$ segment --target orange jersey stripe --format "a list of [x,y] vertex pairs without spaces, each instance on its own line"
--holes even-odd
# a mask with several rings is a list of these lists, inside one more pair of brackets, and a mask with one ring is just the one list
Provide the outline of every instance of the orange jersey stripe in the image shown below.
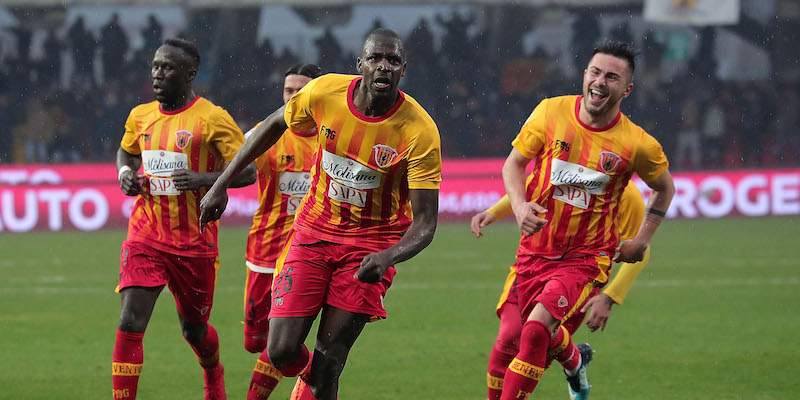
[[212,172],[222,170],[225,160],[231,160],[243,143],[243,135],[229,114],[221,108],[198,96],[184,108],[170,112],[161,111],[158,101],[138,106],[132,110],[125,125],[121,146],[128,153],[141,155],[145,176],[142,192],[135,201],[128,227],[128,240],[144,242],[158,250],[194,257],[217,256],[217,223],[209,224],[203,234],[199,233],[199,201],[208,188],[202,188],[189,192],[177,191],[171,178],[175,169],[188,169],[197,172]]

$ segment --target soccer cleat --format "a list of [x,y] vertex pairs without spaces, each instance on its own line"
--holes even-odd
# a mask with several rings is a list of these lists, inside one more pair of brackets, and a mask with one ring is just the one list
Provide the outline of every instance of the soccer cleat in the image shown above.
[[591,386],[588,381],[587,372],[588,363],[592,360],[594,351],[587,342],[576,345],[580,353],[581,361],[581,365],[576,373],[572,376],[568,375],[566,370],[564,370],[568,384],[570,399],[573,400],[587,400]]
[[303,393],[307,386],[307,384],[303,375],[298,376],[296,383],[290,395],[289,400],[297,400],[301,399]]
[[224,381],[224,371],[221,363],[213,370],[204,369],[203,372],[205,384],[204,387],[204,400],[226,400],[226,397]]

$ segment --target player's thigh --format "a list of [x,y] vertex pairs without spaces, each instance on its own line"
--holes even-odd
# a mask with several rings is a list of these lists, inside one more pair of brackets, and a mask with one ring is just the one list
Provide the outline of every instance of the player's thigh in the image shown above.
[[155,287],[148,287],[130,286],[120,290],[121,306],[119,324],[120,329],[127,332],[144,332],[151,316],[156,302],[163,286]]
[[272,301],[269,318],[300,317],[316,316],[321,308],[326,295],[332,274],[336,267],[331,261],[329,255],[337,245],[326,242],[322,242],[299,234],[295,234],[289,249],[278,273],[273,279],[272,288]]
[[173,255],[168,271],[169,275],[169,287],[175,299],[177,308],[181,321],[192,324],[203,324],[207,323],[212,308],[219,261],[217,257],[202,257],[192,258]]

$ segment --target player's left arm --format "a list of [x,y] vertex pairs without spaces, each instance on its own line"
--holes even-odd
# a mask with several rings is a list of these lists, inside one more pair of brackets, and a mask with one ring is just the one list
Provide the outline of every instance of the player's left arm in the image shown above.
[[644,259],[636,263],[624,263],[620,266],[620,270],[604,291],[588,300],[580,310],[584,313],[588,311],[586,319],[586,325],[592,331],[599,329],[603,331],[607,323],[613,304],[621,305],[634,281],[650,260],[650,248],[645,251]]
[[[189,191],[198,189],[201,187],[211,187],[219,176],[220,176],[230,163],[225,161],[222,171],[208,172],[201,172],[185,169],[175,170],[173,174],[173,180],[177,189],[183,191]],[[247,186],[253,184],[256,180],[256,170],[254,164],[251,163],[235,176],[230,186],[235,188]]]
[[675,192],[674,182],[668,170],[665,170],[660,176],[646,183],[653,190],[649,198],[643,221],[636,236],[632,239],[624,241],[617,248],[617,255],[614,260],[616,262],[627,262],[631,263],[641,261],[644,257],[645,251],[649,245],[652,238],[665,216]]
[[437,225],[439,193],[439,189],[411,189],[409,193],[413,216],[413,220],[409,229],[401,239],[393,246],[383,251],[369,254],[363,259],[359,269],[355,273],[355,278],[365,282],[375,283],[380,281],[386,270],[393,265],[408,260],[420,252],[432,242]]

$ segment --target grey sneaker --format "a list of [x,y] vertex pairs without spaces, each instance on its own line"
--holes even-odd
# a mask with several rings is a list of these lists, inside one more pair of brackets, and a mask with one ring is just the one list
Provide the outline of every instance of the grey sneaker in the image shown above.
[[571,400],[587,400],[591,386],[589,383],[587,375],[587,368],[590,361],[592,360],[594,351],[587,342],[576,345],[580,353],[581,361],[581,365],[577,372],[574,376],[567,375],[566,379],[567,379],[570,397]]

